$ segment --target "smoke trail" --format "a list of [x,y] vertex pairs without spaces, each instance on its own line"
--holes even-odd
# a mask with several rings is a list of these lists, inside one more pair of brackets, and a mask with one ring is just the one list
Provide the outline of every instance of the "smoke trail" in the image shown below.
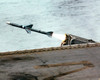
[[52,37],[56,38],[60,40],[65,40],[65,35],[63,34],[57,34],[53,33],[52,36]]

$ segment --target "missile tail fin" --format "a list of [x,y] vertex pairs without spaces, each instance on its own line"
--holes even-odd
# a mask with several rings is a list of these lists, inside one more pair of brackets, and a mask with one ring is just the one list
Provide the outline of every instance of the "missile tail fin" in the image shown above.
[[47,35],[50,37],[52,36],[53,32],[51,31],[46,33],[48,34]]

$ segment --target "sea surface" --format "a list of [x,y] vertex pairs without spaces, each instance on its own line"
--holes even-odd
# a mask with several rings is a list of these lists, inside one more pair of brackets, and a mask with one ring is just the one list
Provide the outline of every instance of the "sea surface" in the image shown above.
[[45,35],[33,32],[30,33],[32,34],[27,34],[25,30],[14,27],[6,24],[7,21],[23,25],[33,24],[34,25],[33,28],[36,29],[48,32],[48,31],[52,31],[57,34],[62,34],[64,35],[66,33],[75,35],[89,39],[92,39],[98,42],[100,42],[100,0],[0,0],[0,52],[12,51],[19,50],[32,49],[43,48],[60,46],[61,42],[61,40],[55,38],[49,37]]

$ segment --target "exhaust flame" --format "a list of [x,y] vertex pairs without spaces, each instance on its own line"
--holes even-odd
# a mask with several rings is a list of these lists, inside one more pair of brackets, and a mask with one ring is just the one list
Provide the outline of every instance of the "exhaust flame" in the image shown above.
[[52,36],[53,37],[63,41],[64,39],[65,41],[65,35],[63,34],[57,34],[53,33]]

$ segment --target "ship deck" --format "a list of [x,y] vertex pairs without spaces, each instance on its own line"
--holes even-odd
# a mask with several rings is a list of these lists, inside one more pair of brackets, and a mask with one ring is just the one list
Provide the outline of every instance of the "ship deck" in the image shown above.
[[56,47],[46,48],[38,49],[28,50],[18,51],[6,52],[0,53],[0,80],[100,80],[100,43],[90,43],[86,44],[79,44],[67,46],[61,47]]

